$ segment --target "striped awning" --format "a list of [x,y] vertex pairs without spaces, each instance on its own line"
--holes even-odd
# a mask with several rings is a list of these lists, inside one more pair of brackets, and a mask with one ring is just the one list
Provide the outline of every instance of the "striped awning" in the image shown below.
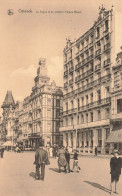
[[106,141],[108,143],[121,143],[122,141],[122,129],[119,130],[113,131],[112,131]]

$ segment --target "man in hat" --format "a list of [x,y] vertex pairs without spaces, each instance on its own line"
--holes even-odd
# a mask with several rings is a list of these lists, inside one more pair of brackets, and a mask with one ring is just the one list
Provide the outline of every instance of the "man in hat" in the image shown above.
[[66,148],[65,153],[65,157],[67,162],[66,169],[66,173],[67,171],[67,169],[69,174],[70,172],[70,154],[68,150],[68,148]]
[[[44,145],[42,143],[39,147],[38,145],[37,148],[35,155],[35,160],[34,164],[36,164],[36,179],[39,180],[43,180],[44,182],[45,169],[45,165],[49,164],[48,154],[46,150],[43,149]],[[41,165],[41,176],[40,173],[40,169],[39,171],[40,167]]]
[[119,178],[121,174],[122,161],[120,157],[119,158],[119,154],[118,150],[114,150],[114,157],[111,158],[110,163],[110,167],[111,181],[111,195],[113,195],[113,187],[115,182],[115,193],[117,193],[117,184],[119,180]]

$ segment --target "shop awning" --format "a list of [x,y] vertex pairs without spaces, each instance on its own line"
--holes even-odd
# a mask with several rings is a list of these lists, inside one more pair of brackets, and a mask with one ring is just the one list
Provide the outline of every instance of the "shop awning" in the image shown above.
[[122,129],[119,130],[113,131],[112,131],[109,136],[107,140],[105,141],[108,143],[121,143],[122,141]]
[[1,146],[13,146],[12,141],[7,141]]

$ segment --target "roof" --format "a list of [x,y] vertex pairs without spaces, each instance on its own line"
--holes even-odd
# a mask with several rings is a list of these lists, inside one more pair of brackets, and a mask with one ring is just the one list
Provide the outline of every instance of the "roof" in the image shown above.
[[121,143],[122,141],[122,129],[119,130],[113,131],[112,131],[109,136],[107,140],[105,141],[108,143]]
[[6,105],[8,106],[9,105],[15,105],[14,99],[11,91],[7,91],[4,102],[3,101],[3,105],[7,106]]

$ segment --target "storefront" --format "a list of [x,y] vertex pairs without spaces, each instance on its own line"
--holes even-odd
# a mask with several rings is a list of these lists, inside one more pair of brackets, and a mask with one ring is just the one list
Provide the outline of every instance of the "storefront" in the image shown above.
[[122,129],[118,130],[116,130],[111,132],[106,142],[106,143],[110,145],[110,153],[109,151],[110,155],[112,153],[114,149],[118,149],[121,155],[122,153]]

